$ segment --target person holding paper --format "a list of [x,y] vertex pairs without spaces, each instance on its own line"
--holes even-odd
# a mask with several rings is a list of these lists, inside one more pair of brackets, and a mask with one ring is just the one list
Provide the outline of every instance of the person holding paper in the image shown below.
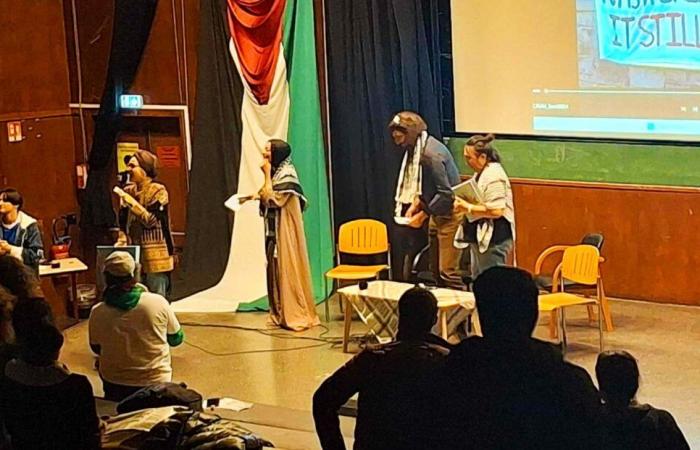
[[[475,173],[466,190],[456,188],[457,196],[454,203],[454,210],[467,215],[457,242],[469,244],[472,280],[476,278],[490,267],[506,265],[507,257],[514,247],[515,231],[515,220],[512,191],[509,179],[501,163],[500,157],[493,143],[495,138],[493,134],[472,136],[467,142],[464,148],[465,160]],[[466,191],[470,193],[463,195],[459,194]]]
[[454,247],[453,242],[463,216],[463,212],[453,209],[454,195],[451,188],[460,182],[459,172],[451,154],[445,145],[427,132],[427,125],[419,114],[409,111],[403,111],[395,115],[388,127],[395,144],[405,152],[401,170],[399,174],[395,198],[395,215],[407,218],[405,225],[411,228],[419,229],[430,218],[430,229],[436,229],[439,248],[439,270],[441,279],[448,288],[463,289],[464,285],[458,271],[461,249]]
[[272,138],[266,145],[261,166],[265,181],[257,196],[260,200],[260,205],[265,225],[265,239],[267,263],[267,280],[270,320],[273,324],[294,331],[301,331],[320,324],[314,302],[302,213],[307,203],[294,166],[291,161],[291,147],[286,141]]
[[134,245],[141,245],[141,260],[144,284],[148,287],[149,291],[167,298],[170,291],[170,275],[174,267],[174,247],[170,230],[169,195],[166,186],[155,181],[160,164],[157,156],[149,151],[138,149],[128,161],[127,168],[130,183],[123,190],[115,189],[120,198],[119,221],[119,235],[115,246]]

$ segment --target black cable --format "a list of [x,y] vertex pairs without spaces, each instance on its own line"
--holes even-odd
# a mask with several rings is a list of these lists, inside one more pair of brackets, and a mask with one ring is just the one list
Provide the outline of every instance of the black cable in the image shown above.
[[[313,345],[295,347],[291,348],[251,350],[222,353],[213,352],[186,340],[184,343],[205,353],[214,356],[231,356],[244,354],[267,353],[301,350],[321,347],[330,344],[331,348],[338,348],[342,343],[343,337],[321,337],[330,331],[328,327],[319,324],[324,330],[318,337],[300,336],[296,336],[278,332],[273,332],[277,329],[271,328],[261,328],[247,327],[238,325],[208,324],[193,322],[180,322],[181,326],[185,326],[209,328],[222,328],[235,330],[256,332],[265,336],[281,339],[289,339],[308,340],[315,341],[320,343]],[[360,349],[364,349],[366,345],[365,341],[368,335],[352,335],[348,337],[351,342],[359,342]]]
[[293,347],[294,348],[273,349],[251,350],[222,353],[213,352],[202,347],[187,341],[184,342],[184,343],[205,353],[210,355],[219,357],[239,355],[245,354],[266,353],[279,352],[292,351],[315,348],[327,345],[327,343],[323,343],[305,346]]
[[331,343],[342,342],[342,336],[332,337],[321,337],[330,331],[325,325],[318,325],[325,330],[317,337],[292,335],[288,333],[276,331],[279,329],[273,328],[260,328],[248,327],[237,325],[213,324],[208,324],[193,322],[181,322],[181,325],[185,326],[217,328],[222,328],[246,331],[251,331],[256,332],[265,336],[281,339],[309,340],[318,342]]

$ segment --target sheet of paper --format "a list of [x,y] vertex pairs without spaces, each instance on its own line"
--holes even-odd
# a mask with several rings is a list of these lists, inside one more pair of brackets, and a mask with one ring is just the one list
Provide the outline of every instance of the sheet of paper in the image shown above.
[[235,399],[231,398],[223,397],[219,400],[219,405],[216,407],[232,410],[238,412],[242,411],[246,409],[250,409],[253,405],[252,403],[244,402],[240,400]]

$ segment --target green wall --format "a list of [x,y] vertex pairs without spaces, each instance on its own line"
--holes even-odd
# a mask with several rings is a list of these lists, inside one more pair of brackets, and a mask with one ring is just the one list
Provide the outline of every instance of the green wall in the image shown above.
[[[496,139],[495,144],[500,153],[509,176],[519,178],[532,178],[552,180],[581,181],[654,185],[687,186],[700,186],[700,143],[696,146],[678,146],[556,141],[520,140]],[[462,173],[471,173],[464,160],[462,152],[466,138],[445,138],[446,142],[452,153]]]

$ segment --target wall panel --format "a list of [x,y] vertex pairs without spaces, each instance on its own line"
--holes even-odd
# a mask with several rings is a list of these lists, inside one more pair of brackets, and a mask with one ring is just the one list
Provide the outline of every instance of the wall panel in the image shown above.
[[604,233],[605,241],[602,253],[607,259],[602,268],[607,295],[669,303],[700,305],[700,286],[694,276],[700,264],[700,233],[700,190],[653,187],[610,185],[590,183],[541,182],[521,179],[513,181],[516,210],[518,264],[525,269],[533,270],[537,255],[548,245],[577,243],[587,231]]

